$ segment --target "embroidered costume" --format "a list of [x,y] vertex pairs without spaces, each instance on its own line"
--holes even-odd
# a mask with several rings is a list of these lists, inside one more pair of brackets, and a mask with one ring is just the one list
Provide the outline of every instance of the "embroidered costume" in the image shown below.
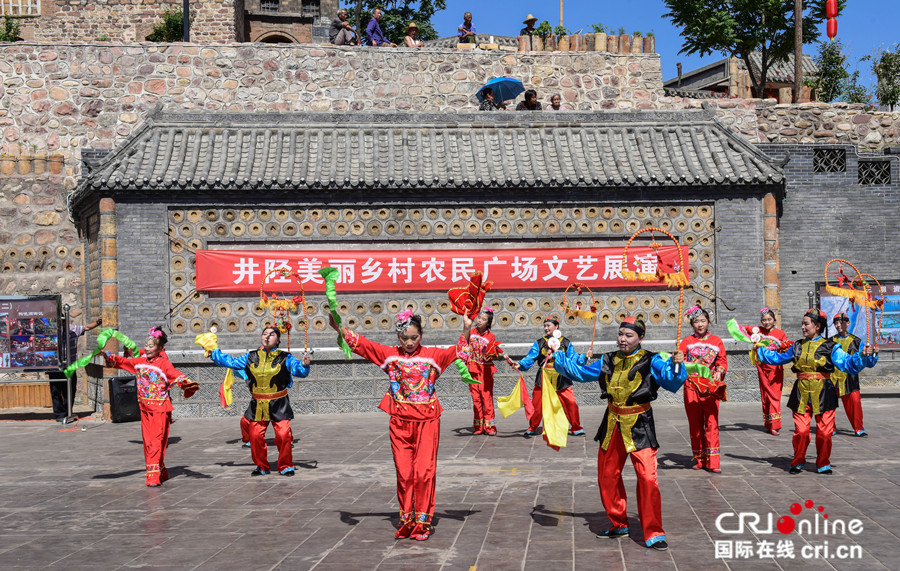
[[[716,383],[709,378],[696,372],[690,372],[684,387],[684,402],[689,425],[693,459],[697,463],[695,467],[713,470],[720,470],[719,430],[718,417],[720,400],[726,400],[725,387],[723,382]],[[720,337],[707,333],[700,339],[695,333],[682,340],[679,348],[685,355],[685,363],[696,363],[709,370],[710,378],[718,371],[723,377],[727,369],[726,350]]]
[[[560,374],[554,367],[554,357],[547,358],[549,340],[551,336],[545,336],[535,342],[525,357],[519,361],[520,370],[527,371],[536,361],[540,360],[540,367],[535,374],[535,383],[532,394],[533,413],[529,419],[529,426],[526,434],[534,434],[541,424],[543,416],[542,400],[542,389],[545,383],[555,391],[559,399],[566,417],[570,425],[570,433],[574,435],[583,435],[584,431],[580,421],[580,415],[576,399],[572,388],[573,382],[564,374]],[[576,353],[569,340],[564,337],[559,337],[560,345],[554,356],[564,353],[572,361],[581,366],[586,366],[587,358],[583,355]]]
[[[268,351],[261,347],[238,357],[229,356],[217,348],[211,353],[210,358],[215,364],[244,372],[247,377],[247,384],[252,397],[244,416],[249,423],[248,430],[252,459],[260,475],[268,474],[271,468],[268,458],[265,435],[269,422],[273,424],[275,431],[275,441],[278,452],[278,471],[282,474],[292,474],[294,470],[292,455],[293,437],[290,422],[294,417],[287,390],[293,385],[293,377],[305,378],[311,369],[289,353],[276,348]],[[242,420],[242,432],[245,425]]]
[[343,329],[343,337],[353,352],[378,366],[387,373],[390,381],[389,387],[378,408],[390,415],[389,430],[397,477],[397,488],[401,525],[397,537],[417,537],[423,534],[425,539],[430,531],[435,508],[435,483],[437,454],[439,442],[440,417],[443,410],[435,393],[435,382],[441,373],[457,359],[468,360],[468,346],[464,337],[454,346],[442,349],[420,346],[412,353],[408,353],[399,346],[388,346],[376,343],[348,329]]
[[499,355],[499,346],[492,332],[487,329],[483,334],[479,333],[477,328],[472,328],[468,342],[469,348],[469,358],[467,366],[472,378],[480,383],[468,384],[473,403],[475,435],[485,433],[496,435],[494,403],[493,405],[494,374],[496,367],[493,363],[493,359]]
[[[866,434],[863,424],[863,414],[861,404],[859,378],[858,374],[849,374],[839,371],[833,371],[831,379],[842,402],[849,421],[854,432],[857,436]],[[859,337],[849,333],[844,337],[836,335],[831,338],[834,342],[840,345],[844,351],[851,355],[859,352],[862,343]]]
[[637,477],[638,512],[646,547],[666,540],[661,520],[661,498],[658,485],[656,452],[659,446],[655,432],[651,401],[655,400],[660,386],[675,393],[686,380],[686,369],[682,365],[677,376],[671,361],[639,347],[629,354],[618,351],[603,354],[599,360],[586,367],[580,364],[569,354],[557,354],[554,367],[561,375],[579,382],[598,382],[601,389],[601,398],[608,399],[608,406],[595,439],[601,443],[598,456],[598,481],[603,505],[612,524],[611,535],[626,535],[628,531],[625,489],[621,470],[630,454]]
[[165,467],[164,460],[173,408],[169,393],[171,387],[177,385],[183,388],[192,383],[185,374],[174,367],[163,349],[155,358],[148,358],[142,348],[138,357],[128,358],[113,354],[106,353],[106,367],[121,369],[135,374],[139,406],[141,413],[141,428],[146,469],[146,486],[158,486],[169,478]]
[[860,352],[850,355],[837,343],[820,335],[812,339],[803,339],[794,343],[792,350],[779,353],[759,346],[750,356],[757,362],[772,365],[783,365],[793,361],[792,370],[798,375],[787,404],[792,411],[795,427],[793,438],[794,456],[791,462],[792,471],[799,471],[805,463],[810,437],[810,424],[813,416],[816,423],[817,472],[831,471],[830,460],[835,411],[837,407],[837,393],[832,380],[832,374],[836,369],[847,374],[856,374],[864,368],[872,367],[877,363],[878,355],[864,356]]
[[[780,366],[756,363],[762,405],[763,417],[765,428],[770,431],[778,431],[782,428],[781,405],[781,400],[783,389],[783,368]],[[758,330],[761,340],[781,344],[788,340],[784,331],[776,328],[768,329],[758,326],[753,327],[745,326],[745,330],[749,336],[754,333],[754,329]]]

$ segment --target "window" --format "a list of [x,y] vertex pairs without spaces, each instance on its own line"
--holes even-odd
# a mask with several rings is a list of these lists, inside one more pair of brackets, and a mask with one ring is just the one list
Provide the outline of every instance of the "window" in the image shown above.
[[40,15],[40,0],[0,0],[0,15],[17,16],[36,16]]
[[858,183],[862,185],[882,185],[891,183],[890,161],[876,161],[860,160],[858,166]]
[[270,12],[274,13],[278,12],[279,8],[279,0],[260,0],[260,10],[263,12]]
[[813,169],[816,173],[839,172],[846,172],[846,153],[845,149],[814,149],[813,164]]
[[320,0],[302,0],[302,17],[310,17],[314,18],[319,17],[320,13]]

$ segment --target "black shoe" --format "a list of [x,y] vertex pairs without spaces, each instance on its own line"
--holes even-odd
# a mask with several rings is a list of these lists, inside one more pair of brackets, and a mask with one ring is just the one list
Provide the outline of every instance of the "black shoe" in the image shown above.
[[800,466],[790,467],[789,473],[793,475],[794,474],[798,474],[802,472],[802,467]]
[[661,551],[665,551],[668,550],[668,546],[667,541],[663,540],[654,543],[649,546],[650,548]]
[[829,475],[833,474],[833,470],[829,468],[829,469],[819,472],[818,473],[820,474]]
[[271,472],[266,470],[261,470],[260,468],[256,468],[255,470],[251,472],[251,476],[260,476],[267,475]]
[[526,430],[523,435],[526,439],[532,438],[533,437],[537,435],[536,431]]
[[623,537],[629,535],[629,527],[622,528],[618,528],[614,527],[596,534],[596,537],[601,538],[608,538],[613,539]]

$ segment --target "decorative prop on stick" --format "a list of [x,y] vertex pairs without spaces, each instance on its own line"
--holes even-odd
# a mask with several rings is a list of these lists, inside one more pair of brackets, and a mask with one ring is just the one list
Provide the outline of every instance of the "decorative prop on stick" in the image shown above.
[[464,315],[474,320],[478,315],[482,307],[486,293],[491,289],[492,285],[491,281],[483,282],[483,276],[482,272],[478,271],[472,274],[469,279],[469,283],[466,287],[454,288],[448,291],[448,296],[451,303],[451,310],[458,315]]
[[[681,334],[684,299],[684,287],[690,284],[684,273],[686,266],[682,249],[677,239],[670,233],[662,229],[654,227],[647,227],[636,232],[630,237],[623,251],[622,258],[622,275],[624,279],[632,281],[662,282],[669,288],[679,287],[679,298],[676,351],[682,339]],[[653,268],[652,272],[633,271],[628,269],[628,249],[634,239],[644,232],[650,232],[652,241],[649,246],[654,251],[656,260],[650,260],[655,263],[646,264],[635,263],[648,268]],[[675,245],[677,252],[677,262],[670,264],[665,263],[659,252],[660,245],[653,236],[653,232],[658,232],[666,235]],[[680,364],[675,364],[675,370],[676,376],[680,371]]]
[[[879,299],[873,299],[871,293],[871,287],[869,287],[869,293],[867,297],[867,301],[873,301],[879,311],[879,316],[876,335],[873,345],[877,347],[880,339],[883,322],[885,295],[885,291],[878,280],[869,274],[864,273],[860,275],[871,280],[878,286],[879,292]],[[865,310],[868,312],[868,305]],[[873,309],[873,318],[874,314],[875,309]]]
[[[843,259],[831,259],[825,266],[825,275],[826,291],[834,295],[848,298],[852,307],[858,305],[864,308],[866,319],[867,345],[870,341],[869,309],[877,309],[881,306],[883,311],[883,303],[884,291],[878,283],[881,295],[881,300],[872,299],[870,288],[864,277],[870,275],[861,273],[855,265]],[[829,282],[829,266],[835,262],[839,263],[837,272],[833,276],[838,285],[832,286]],[[845,274],[843,268],[844,263],[852,268],[856,275],[852,277]]]
[[[286,268],[279,268],[272,270],[265,275],[260,286],[260,299],[259,306],[264,309],[270,309],[274,319],[273,326],[279,329],[282,333],[286,333],[288,338],[288,351],[290,351],[290,332],[292,328],[290,317],[290,313],[302,307],[303,318],[301,322],[304,332],[304,339],[303,350],[308,352],[308,321],[305,294],[301,279],[296,272]],[[276,293],[266,294],[263,290],[269,278],[274,275],[280,276],[289,286],[285,291],[296,290],[290,280],[293,279],[300,293],[291,297],[281,297]]]
[[[574,282],[566,288],[563,298],[563,308],[566,315],[570,315],[582,318],[586,321],[592,322],[592,336],[590,349],[592,352],[596,335],[597,313],[597,302],[593,293],[587,285],[578,282]],[[586,308],[581,300],[574,300],[574,303],[569,304],[568,295],[572,288],[575,288],[576,295],[581,296],[586,289],[590,297],[590,303]]]

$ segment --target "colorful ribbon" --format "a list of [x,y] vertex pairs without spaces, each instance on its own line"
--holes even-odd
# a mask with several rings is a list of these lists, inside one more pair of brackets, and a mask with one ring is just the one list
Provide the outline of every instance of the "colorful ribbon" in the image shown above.
[[[689,362],[685,361],[683,364],[685,367],[686,372],[688,376],[695,374],[701,378],[712,379],[712,373],[709,367],[700,363],[694,362]],[[665,352],[661,352],[657,354],[664,359],[670,359],[671,357],[669,353]]]
[[738,341],[750,343],[754,342],[743,332],[742,328],[734,318],[727,321],[727,328],[732,338]]
[[481,384],[481,381],[473,379],[470,373],[466,364],[460,359],[455,359],[454,364],[458,370],[463,382],[470,384]]
[[137,348],[137,344],[122,333],[112,328],[108,328],[100,333],[97,338],[98,347],[92,353],[77,360],[65,369],[64,373],[67,378],[71,378],[77,369],[85,367],[88,364],[99,354],[103,351],[106,344],[112,338],[119,340],[123,346],[134,352]]
[[336,290],[335,283],[340,274],[339,270],[333,267],[324,267],[317,272],[325,279],[326,285],[326,297],[328,302],[330,313],[336,324],[338,329],[337,340],[338,345],[345,355],[346,359],[351,359],[352,352],[341,331],[342,324],[341,319],[337,311]]

